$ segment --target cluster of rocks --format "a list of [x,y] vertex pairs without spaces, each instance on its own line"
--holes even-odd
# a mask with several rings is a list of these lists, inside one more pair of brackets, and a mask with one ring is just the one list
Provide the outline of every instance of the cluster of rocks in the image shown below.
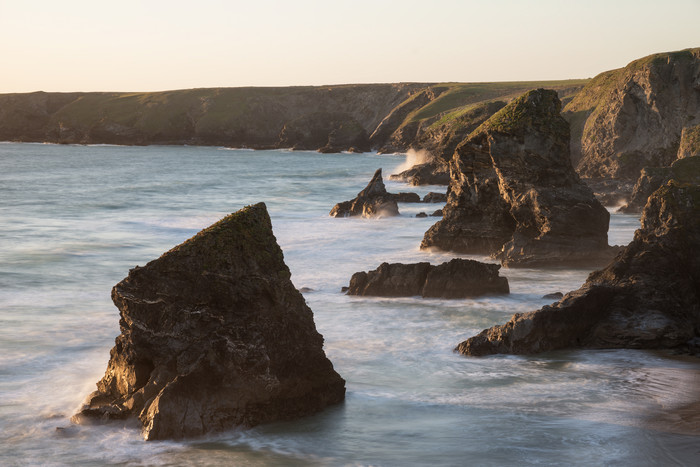
[[433,248],[469,254],[488,254],[500,259],[507,267],[526,266],[599,264],[610,259],[616,251],[607,245],[609,214],[574,171],[569,158],[569,125],[560,115],[561,105],[556,92],[539,89],[531,91],[516,99],[491,117],[458,146],[451,162],[452,177],[443,219],[426,232],[420,248]]
[[410,264],[394,263],[382,263],[376,270],[355,273],[352,277],[347,291],[348,295],[395,297],[414,296],[441,298],[465,298],[510,293],[507,278],[499,276],[500,265],[483,263],[472,260],[454,258],[450,261],[434,266],[427,262]]
[[189,437],[238,426],[251,426],[265,422],[294,418],[317,412],[344,399],[345,384],[323,352],[323,338],[315,328],[312,312],[290,280],[290,273],[273,233],[265,205],[260,203],[228,216],[145,266],[132,269],[127,277],[112,289],[112,299],[120,311],[121,334],[117,337],[104,377],[74,420],[139,418],[146,440]]
[[331,217],[343,217],[360,216],[368,218],[377,217],[399,216],[398,203],[434,203],[441,199],[446,198],[446,195],[433,192],[428,193],[422,200],[418,194],[412,192],[390,193],[387,191],[382,177],[382,168],[376,170],[372,178],[368,184],[354,199],[336,204],[329,213]]
[[455,350],[466,355],[482,355],[498,353],[524,354],[571,348],[696,348],[700,331],[700,258],[697,254],[700,249],[700,185],[680,183],[674,180],[659,188],[649,199],[644,209],[641,228],[637,230],[633,241],[604,269],[592,273],[581,288],[564,296],[559,302],[530,313],[515,314],[507,324],[495,326],[459,344]]

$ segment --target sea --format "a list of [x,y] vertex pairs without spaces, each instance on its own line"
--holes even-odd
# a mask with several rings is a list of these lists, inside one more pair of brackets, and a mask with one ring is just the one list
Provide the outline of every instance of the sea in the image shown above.
[[[346,154],[175,146],[130,147],[0,143],[0,466],[183,466],[512,466],[602,466],[700,465],[700,426],[689,407],[699,407],[700,359],[663,352],[632,350],[575,350],[524,356],[464,357],[453,352],[454,346],[485,328],[507,321],[513,313],[531,311],[551,302],[542,295],[578,289],[591,271],[586,269],[500,269],[510,283],[511,295],[457,300],[402,298],[350,297],[340,292],[354,272],[374,269],[384,262],[447,262],[454,254],[420,251],[422,235],[438,218],[415,218],[417,212],[433,213],[441,204],[399,204],[401,216],[381,219],[330,218],[332,205],[353,198],[368,182],[375,170],[382,167],[388,191],[445,192],[445,186],[413,187],[386,179],[406,164],[406,155]],[[134,424],[73,425],[70,419],[104,373],[115,338],[119,333],[119,312],[110,300],[110,289],[136,265],[143,265],[228,214],[258,201],[266,204],[295,287],[302,288],[324,342],[324,350],[347,385],[346,402],[299,420],[223,432],[184,441],[145,441]],[[610,244],[627,244],[640,224],[637,216],[611,213]]]

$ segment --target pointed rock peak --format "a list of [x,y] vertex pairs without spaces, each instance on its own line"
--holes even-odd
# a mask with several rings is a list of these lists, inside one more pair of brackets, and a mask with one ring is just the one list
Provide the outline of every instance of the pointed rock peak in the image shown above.
[[514,100],[491,117],[473,132],[469,138],[477,136],[489,131],[519,135],[525,132],[534,130],[547,133],[564,131],[568,134],[568,124],[561,116],[561,103],[555,90],[537,89],[527,92]]
[[358,192],[358,197],[371,197],[383,195],[387,194],[387,191],[383,181],[382,174],[382,168],[377,169],[368,185],[359,193]]

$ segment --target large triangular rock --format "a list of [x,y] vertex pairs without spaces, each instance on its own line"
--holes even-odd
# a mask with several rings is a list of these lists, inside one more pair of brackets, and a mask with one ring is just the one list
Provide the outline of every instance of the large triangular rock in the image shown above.
[[138,416],[146,439],[182,438],[242,425],[251,426],[264,422],[298,417],[313,413],[344,399],[344,381],[335,371],[323,351],[323,337],[316,331],[312,312],[290,280],[290,273],[273,233],[265,205],[260,203],[230,215],[144,266],[132,269],[127,277],[112,289],[112,299],[120,311],[121,335],[117,337],[105,375],[76,418],[95,417],[106,419]]
[[507,266],[577,265],[603,263],[615,255],[607,243],[609,214],[575,173],[569,159],[569,130],[567,122],[560,115],[561,105],[555,91],[540,89],[531,91],[516,99],[491,117],[458,146],[451,162],[451,184],[443,218],[426,233],[421,246],[470,254],[491,254]]
[[603,269],[592,273],[581,288],[564,296],[558,303],[530,313],[515,314],[507,324],[495,326],[459,344],[456,350],[467,355],[482,355],[500,353],[525,354],[571,348],[656,348],[697,347],[700,334],[700,206],[700,186],[670,181],[651,196],[644,210],[641,228],[636,231],[634,239],[616,259]]

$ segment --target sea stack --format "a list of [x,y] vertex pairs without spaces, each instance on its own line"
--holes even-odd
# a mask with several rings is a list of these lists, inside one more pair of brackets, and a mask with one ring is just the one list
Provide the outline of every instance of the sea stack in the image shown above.
[[568,123],[560,116],[561,104],[555,91],[540,89],[525,93],[492,116],[458,146],[451,162],[451,182],[443,219],[426,232],[421,246],[469,254],[488,254],[500,260],[507,267],[527,267],[604,264],[615,254],[607,242],[609,214],[575,172],[570,161]]
[[384,184],[382,176],[382,169],[377,169],[368,185],[352,200],[343,202],[336,204],[330,212],[330,216],[335,217],[341,217],[360,216],[368,218],[377,217],[395,216],[399,215],[398,206],[395,195],[388,193]]
[[121,334],[117,337],[105,375],[75,419],[79,421],[86,417],[109,419],[139,417],[145,439],[178,439],[230,428],[304,416],[344,400],[345,382],[334,370],[323,350],[323,338],[316,330],[312,312],[290,280],[290,273],[274,236],[265,204],[259,203],[229,215],[143,267],[135,267],[112,291],[112,299],[120,311]]
[[571,348],[685,348],[697,351],[700,328],[700,258],[697,253],[700,249],[700,186],[670,181],[650,197],[643,212],[641,228],[635,232],[634,240],[604,269],[592,273],[581,288],[564,296],[559,302],[525,314],[515,314],[506,324],[495,326],[459,344],[455,350],[463,354],[476,356],[499,353],[524,354]]

